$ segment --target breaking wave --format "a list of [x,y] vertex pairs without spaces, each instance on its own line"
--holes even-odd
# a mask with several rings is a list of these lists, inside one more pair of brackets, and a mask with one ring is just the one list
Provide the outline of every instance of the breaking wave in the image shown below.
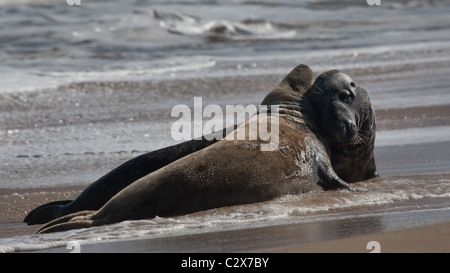
[[200,18],[186,14],[180,13],[169,13],[153,10],[153,15],[155,19],[159,20],[159,25],[170,33],[191,36],[197,36],[202,35],[209,38],[239,40],[261,40],[284,39],[295,37],[296,33],[296,30],[282,30],[277,24],[264,20],[256,20],[250,19],[238,22],[226,20],[204,20]]

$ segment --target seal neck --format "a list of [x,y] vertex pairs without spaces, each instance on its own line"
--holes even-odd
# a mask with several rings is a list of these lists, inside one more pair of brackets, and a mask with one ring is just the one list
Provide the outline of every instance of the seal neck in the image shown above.
[[371,140],[364,144],[348,145],[344,146],[331,144],[329,145],[331,162],[333,168],[340,178],[347,182],[355,182],[377,177],[375,161],[373,150],[374,144],[374,140]]

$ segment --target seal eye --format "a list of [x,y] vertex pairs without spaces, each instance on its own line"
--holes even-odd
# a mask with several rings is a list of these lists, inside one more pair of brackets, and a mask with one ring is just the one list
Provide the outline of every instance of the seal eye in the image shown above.
[[354,82],[352,82],[349,84],[353,87],[357,86],[356,85]]
[[345,90],[341,92],[338,95],[339,99],[346,102],[350,100],[352,98],[352,94],[349,91]]

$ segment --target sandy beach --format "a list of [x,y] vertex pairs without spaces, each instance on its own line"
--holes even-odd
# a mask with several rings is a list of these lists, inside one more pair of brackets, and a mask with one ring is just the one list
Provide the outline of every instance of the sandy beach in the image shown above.
[[[335,210],[329,211],[322,220],[308,223],[279,225],[275,223],[269,226],[254,228],[243,228],[236,230],[205,232],[179,236],[170,236],[158,238],[137,239],[113,241],[101,241],[97,243],[81,244],[80,249],[82,253],[369,253],[373,251],[383,253],[448,253],[450,249],[450,223],[448,219],[450,215],[450,205],[449,198],[431,199],[425,198],[417,200],[411,200],[367,208]],[[36,251],[47,253],[66,253],[70,251],[65,246],[51,249]],[[34,232],[36,228],[27,228],[23,225],[16,223],[16,230],[21,229],[26,233]],[[333,219],[333,213],[348,213],[349,217],[342,219]],[[385,213],[394,209],[399,212],[392,214]],[[371,241],[375,241],[375,248],[370,247]],[[450,179],[450,174],[442,176]]]
[[[369,252],[378,253],[450,253],[450,223],[444,223],[442,224],[430,225],[400,230],[378,233],[374,233],[347,238],[305,244],[294,247],[276,250],[280,252],[297,253],[365,253]],[[373,241],[378,242],[373,244],[368,244]]]

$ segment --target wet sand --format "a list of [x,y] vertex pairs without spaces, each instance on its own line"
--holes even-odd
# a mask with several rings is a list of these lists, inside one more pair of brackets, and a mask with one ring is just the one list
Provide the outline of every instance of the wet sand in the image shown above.
[[[373,233],[346,238],[310,243],[277,250],[277,252],[296,253],[364,253],[368,252],[379,253],[450,253],[450,223],[443,223],[441,224],[429,225],[406,229],[385,232]],[[376,242],[372,244],[368,242]]]
[[[368,253],[373,249],[367,249],[368,242],[375,241],[379,243],[381,252],[450,252],[450,198],[425,199],[409,200],[392,204],[375,206],[370,208],[342,209],[327,212],[327,217],[320,221],[297,224],[279,225],[275,223],[271,226],[212,232],[179,236],[169,236],[162,238],[140,239],[101,242],[94,244],[81,245],[81,252],[86,253],[95,253],[99,252],[110,253],[161,253],[212,253],[233,252],[248,253],[259,252],[274,253],[305,252],[353,252]],[[65,248],[55,248],[37,252],[56,253],[70,252]],[[332,213],[348,214],[347,217],[335,219]],[[389,213],[393,210],[399,211],[395,213]]]
[[22,222],[27,213],[41,204],[59,200],[72,200],[77,197],[85,187],[72,187],[50,188],[26,189],[0,189],[0,216],[0,238],[4,238],[23,235],[34,234],[39,227],[38,225],[32,226],[28,226]]

